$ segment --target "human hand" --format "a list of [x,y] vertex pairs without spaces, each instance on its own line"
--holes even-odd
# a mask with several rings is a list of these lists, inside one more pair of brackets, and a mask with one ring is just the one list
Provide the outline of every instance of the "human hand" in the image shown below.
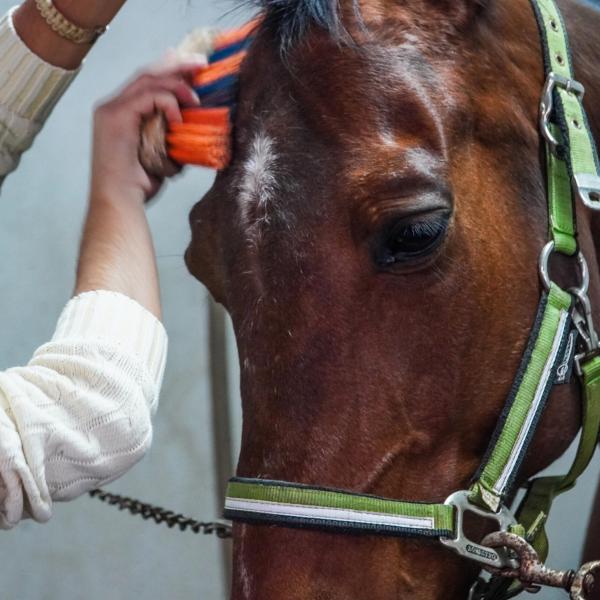
[[[125,201],[129,199],[142,203],[154,197],[162,185],[164,178],[151,175],[144,170],[139,159],[140,133],[143,122],[157,112],[162,112],[169,123],[182,122],[181,107],[198,106],[199,101],[191,86],[191,78],[194,72],[203,65],[197,58],[149,70],[141,74],[115,97],[97,108],[94,119],[94,134],[91,197],[106,200]],[[178,172],[179,168],[173,164],[172,169],[163,175],[170,176]]]

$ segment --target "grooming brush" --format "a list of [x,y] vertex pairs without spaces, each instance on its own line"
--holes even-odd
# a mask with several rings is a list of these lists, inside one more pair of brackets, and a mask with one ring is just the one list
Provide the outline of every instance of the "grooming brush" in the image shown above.
[[183,122],[169,125],[162,113],[158,113],[143,123],[140,150],[140,160],[143,167],[151,174],[160,176],[168,171],[167,165],[173,161],[181,165],[188,164],[200,165],[219,170],[227,166],[231,156],[231,131],[236,99],[240,67],[257,25],[255,20],[238,29],[221,33],[208,30],[199,30],[189,35],[178,48],[177,55],[184,56],[192,52],[206,54],[209,63],[197,72],[193,79],[193,86],[201,102],[200,107],[182,109]]

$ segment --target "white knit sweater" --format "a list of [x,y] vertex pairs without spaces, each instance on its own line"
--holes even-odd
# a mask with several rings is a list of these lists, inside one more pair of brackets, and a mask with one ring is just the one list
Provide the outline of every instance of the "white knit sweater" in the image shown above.
[[[165,330],[157,319],[132,299],[110,291],[94,291],[73,298],[62,312],[53,339],[35,352],[28,365],[0,372],[0,528],[11,528],[27,515],[41,522],[51,518],[53,500],[68,500],[120,476],[139,460],[149,446],[152,436],[151,415],[156,408],[165,364],[167,341]],[[0,180],[17,166],[21,153],[28,148],[56,103],[76,74],[46,64],[28,49],[15,32],[10,12],[0,23]]]

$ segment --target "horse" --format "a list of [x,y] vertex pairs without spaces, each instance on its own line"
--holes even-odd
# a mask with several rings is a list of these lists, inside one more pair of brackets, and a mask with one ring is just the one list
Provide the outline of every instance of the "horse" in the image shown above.
[[[538,126],[538,105],[544,81],[540,38],[529,0],[261,0],[261,24],[242,67],[231,162],[190,215],[192,239],[186,253],[187,267],[231,314],[239,353],[244,418],[238,475],[324,486],[407,500],[441,502],[454,490],[466,489],[485,452],[526,345],[540,295],[537,260],[548,231],[543,152]],[[465,598],[479,567],[433,542],[246,524],[235,524],[232,600],[347,600]],[[600,60],[600,10],[589,2],[559,1],[570,36],[576,76],[585,85],[591,130],[600,140],[600,77],[594,75]],[[580,394],[577,384],[555,387],[519,477],[522,482],[554,461],[572,442],[580,423]],[[578,206],[579,241],[591,267],[590,299],[600,307],[598,262],[600,218]],[[567,259],[553,261],[552,274],[557,281],[568,280],[572,269]]]

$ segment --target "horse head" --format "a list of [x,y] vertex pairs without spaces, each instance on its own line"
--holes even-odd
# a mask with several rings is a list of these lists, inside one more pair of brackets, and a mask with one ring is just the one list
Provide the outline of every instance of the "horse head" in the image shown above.
[[[232,161],[190,215],[193,237],[186,256],[189,269],[231,313],[239,350],[244,424],[238,475],[302,482],[415,501],[442,501],[454,490],[465,489],[481,461],[516,372],[534,319],[540,292],[536,260],[547,238],[547,205],[537,110],[544,79],[539,35],[529,0],[410,0],[390,2],[379,0],[264,0],[262,24],[243,65]],[[415,540],[332,533],[255,525],[235,525],[233,599],[423,599],[464,597],[476,568],[436,544]],[[577,386],[564,385],[554,391],[520,477],[525,478],[548,465],[565,450],[577,430],[579,415]],[[600,15],[589,7],[571,3],[564,11],[572,34],[576,69],[588,89],[589,107],[600,107],[600,80],[590,81],[594,60],[592,32],[600,27]],[[591,216],[579,211],[580,242],[590,261],[595,260]],[[591,296],[600,299],[597,269],[593,269]],[[557,279],[570,271],[568,263],[552,266]],[[597,137],[600,133],[599,110],[590,116]]]

